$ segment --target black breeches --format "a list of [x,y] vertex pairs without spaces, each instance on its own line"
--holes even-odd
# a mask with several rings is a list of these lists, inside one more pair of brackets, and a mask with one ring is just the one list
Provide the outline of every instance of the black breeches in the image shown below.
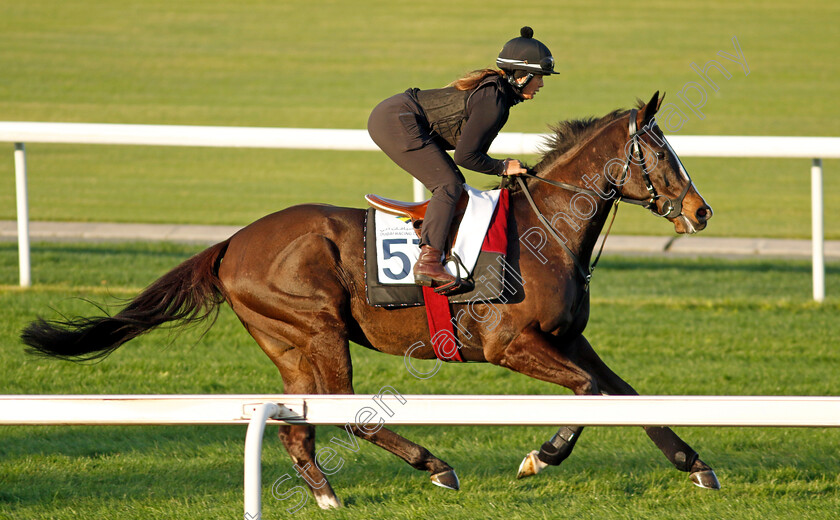
[[421,243],[444,251],[449,229],[457,203],[463,190],[464,178],[447,152],[437,144],[430,134],[427,122],[417,112],[416,106],[410,97],[405,94],[398,94],[380,103],[372,112],[368,122],[368,131],[373,140],[394,162],[421,182],[432,194],[426,213],[422,229]]

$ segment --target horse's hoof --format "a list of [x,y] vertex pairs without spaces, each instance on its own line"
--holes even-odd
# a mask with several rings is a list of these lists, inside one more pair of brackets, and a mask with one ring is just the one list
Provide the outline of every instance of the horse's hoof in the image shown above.
[[431,476],[432,483],[436,485],[447,489],[456,490],[456,491],[460,489],[460,485],[459,480],[454,470],[450,470],[438,473]]
[[721,487],[720,483],[712,469],[707,469],[707,470],[691,472],[690,477],[691,481],[697,486],[706,489],[719,490]]
[[331,494],[332,495],[316,495],[315,497],[317,505],[322,509],[336,509],[342,507],[341,503],[335,495]]
[[538,458],[538,453],[535,449],[526,456],[518,468],[517,479],[521,479],[527,477],[536,475],[548,465]]

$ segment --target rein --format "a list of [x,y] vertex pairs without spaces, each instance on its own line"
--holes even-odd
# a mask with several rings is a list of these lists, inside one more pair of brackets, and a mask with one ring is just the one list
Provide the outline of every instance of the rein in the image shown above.
[[[613,215],[596,258],[590,265],[588,269],[584,269],[578,256],[570,249],[536,205],[526,185],[519,175],[517,180],[531,207],[544,227],[571,258],[578,272],[585,281],[584,292],[588,291],[592,275],[599,261],[617,213],[618,207],[618,200],[616,199],[614,203]],[[542,180],[550,184],[565,188],[576,188],[570,191],[575,191],[581,193],[589,193],[597,195],[596,192],[563,183],[557,183],[529,174],[524,175]]]
[[[567,245],[536,205],[525,183],[521,176],[529,177],[550,185],[574,192],[602,198],[600,194],[592,190],[566,183],[543,178],[531,173],[520,174],[515,177],[531,207],[543,226],[572,259],[577,271],[585,281],[584,292],[588,291],[589,286],[593,272],[599,261],[617,213],[619,201],[641,206],[650,211],[655,215],[665,218],[675,218],[681,215],[683,201],[692,183],[690,177],[679,197],[675,199],[671,199],[663,195],[659,195],[652,183],[646,163],[646,159],[640,145],[640,133],[637,128],[636,120],[637,110],[632,108],[629,113],[628,131],[632,142],[632,158],[628,156],[623,168],[622,177],[618,185],[620,191],[630,170],[630,164],[635,159],[640,168],[650,198],[646,200],[632,199],[619,194],[614,200],[613,215],[594,261],[585,270],[579,258]],[[657,211],[657,199],[663,199],[662,212]]]

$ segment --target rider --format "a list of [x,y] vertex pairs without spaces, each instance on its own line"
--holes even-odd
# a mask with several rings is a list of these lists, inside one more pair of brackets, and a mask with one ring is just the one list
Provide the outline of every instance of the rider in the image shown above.
[[[519,160],[511,159],[499,160],[487,156],[488,148],[508,119],[510,107],[524,100],[531,99],[543,85],[543,75],[554,74],[554,60],[548,48],[534,37],[531,27],[523,27],[518,38],[511,39],[503,47],[496,62],[499,69],[484,69],[471,72],[444,88],[428,90],[413,88],[385,100],[375,107],[368,120],[368,131],[375,143],[397,164],[423,183],[432,193],[422,226],[419,258],[414,267],[415,283],[435,287],[437,292],[451,295],[459,290],[459,279],[448,273],[442,263],[449,229],[465,180],[456,164],[481,173],[500,175],[515,175],[527,172]],[[454,150],[454,160],[444,150]]]

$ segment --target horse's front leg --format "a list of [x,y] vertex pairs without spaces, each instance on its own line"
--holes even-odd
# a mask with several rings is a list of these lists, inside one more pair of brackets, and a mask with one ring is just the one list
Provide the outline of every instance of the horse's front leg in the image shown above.
[[[669,428],[665,427],[644,427],[645,431],[650,438],[678,470],[689,473],[691,479],[697,486],[709,489],[720,489],[720,484],[713,470],[699,458],[698,453],[686,443]],[[603,392],[612,395],[638,395],[637,391],[629,384],[612,371],[600,358],[585,338],[581,336],[579,350],[581,361],[596,377]]]
[[[570,389],[578,395],[596,395],[602,392],[596,377],[584,366],[579,362],[576,345],[562,345],[554,338],[535,330],[525,330],[497,356],[488,356],[489,361],[534,378],[558,384]],[[534,475],[549,465],[558,465],[569,456],[583,429],[579,427],[562,427],[553,438],[544,444],[540,451],[532,451],[523,461],[519,468],[518,478]]]
[[[698,454],[668,427],[644,427],[645,431],[650,438],[677,469],[690,473],[690,478],[697,486],[710,489],[720,489],[720,484],[713,470],[699,459]],[[598,386],[604,394],[619,395],[638,395],[635,389],[613,372],[600,358],[585,338],[581,335],[570,348],[574,357],[581,367],[594,376]],[[550,440],[543,444],[539,452],[534,451],[528,455],[520,466],[519,478],[536,474],[548,465],[559,465],[571,452],[582,427],[562,427]]]

